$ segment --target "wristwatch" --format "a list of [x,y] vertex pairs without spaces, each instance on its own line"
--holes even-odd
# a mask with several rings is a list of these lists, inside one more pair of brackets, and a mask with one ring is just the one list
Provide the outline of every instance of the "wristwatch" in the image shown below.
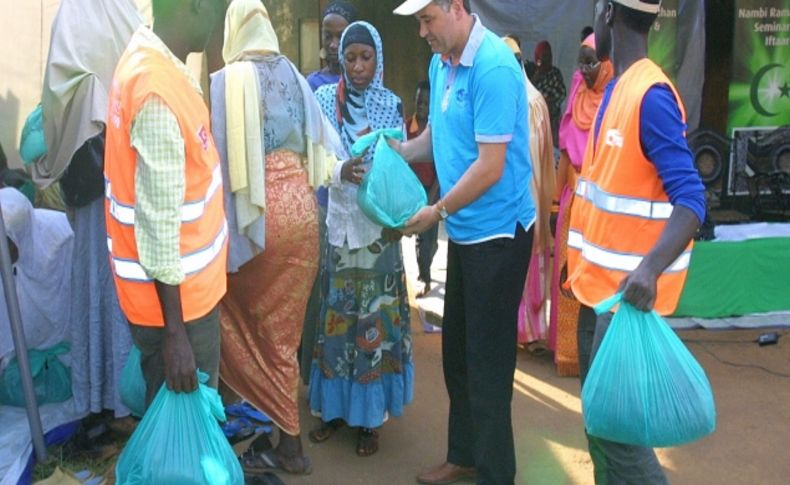
[[443,201],[441,200],[435,204],[435,206],[442,220],[446,220],[449,216],[449,214],[447,211]]

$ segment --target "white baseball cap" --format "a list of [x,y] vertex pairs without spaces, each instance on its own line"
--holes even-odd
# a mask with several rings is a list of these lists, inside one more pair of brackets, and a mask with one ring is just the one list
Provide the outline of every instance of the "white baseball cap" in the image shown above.
[[433,0],[406,0],[392,12],[397,15],[410,16],[415,14],[426,7],[431,4]]

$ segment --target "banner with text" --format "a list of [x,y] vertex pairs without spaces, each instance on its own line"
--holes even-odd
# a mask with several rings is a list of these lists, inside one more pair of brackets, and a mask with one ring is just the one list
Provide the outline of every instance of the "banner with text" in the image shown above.
[[790,0],[736,0],[733,58],[733,71],[729,92],[729,108],[728,131],[731,135],[733,128],[752,127],[769,127],[790,125]]

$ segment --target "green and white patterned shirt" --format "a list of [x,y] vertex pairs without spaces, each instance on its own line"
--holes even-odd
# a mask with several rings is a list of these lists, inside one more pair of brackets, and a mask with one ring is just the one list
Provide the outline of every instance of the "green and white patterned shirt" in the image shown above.
[[[152,94],[144,103],[133,120],[130,132],[131,144],[137,152],[137,164],[135,176],[135,235],[140,263],[149,277],[170,285],[179,285],[185,277],[181,264],[180,251],[180,236],[181,210],[185,195],[185,146],[177,118],[160,97]],[[131,41],[159,51],[174,64],[202,97],[202,91],[200,85],[191,72],[149,28],[143,26],[136,31]]]

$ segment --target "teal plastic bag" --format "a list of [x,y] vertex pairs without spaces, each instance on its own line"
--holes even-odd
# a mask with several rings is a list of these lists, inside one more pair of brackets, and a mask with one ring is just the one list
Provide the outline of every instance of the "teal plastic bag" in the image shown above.
[[619,303],[619,307],[594,358],[582,390],[582,403],[585,425],[590,435],[621,443],[649,447],[662,447],[675,446],[694,441],[711,433],[715,430],[716,414],[713,392],[703,369],[670,327],[655,311],[643,312],[622,300],[622,294],[618,293],[594,307],[597,314],[605,313]]
[[[66,401],[72,397],[72,383],[70,369],[61,362],[58,356],[69,352],[70,348],[68,343],[63,342],[55,346],[47,349],[34,349],[28,351],[28,359],[33,379],[34,389],[38,404],[57,403]],[[0,376],[0,404],[21,407],[25,406],[24,395],[17,357],[14,357]]]
[[374,151],[372,165],[363,178],[357,194],[357,202],[364,214],[375,223],[388,228],[402,228],[410,218],[428,203],[426,192],[416,175],[405,160],[389,146],[387,139],[403,140],[403,133],[397,129],[381,129],[368,134],[358,139],[351,148],[353,157],[360,157],[371,145]]
[[139,349],[133,345],[128,355],[127,360],[121,372],[119,387],[119,393],[122,403],[127,406],[133,415],[141,418],[145,414],[146,395],[147,387],[144,378],[141,365],[141,353]]
[[29,165],[47,153],[48,150],[44,134],[44,121],[42,105],[38,104],[36,108],[28,115],[21,134],[20,141],[20,155],[25,165]]
[[216,390],[205,385],[208,375],[198,371],[199,387],[192,393],[174,393],[163,384],[123,451],[116,466],[116,484],[121,485],[242,485],[244,481],[243,471],[235,454],[216,420],[225,421],[225,415],[220,396]]

